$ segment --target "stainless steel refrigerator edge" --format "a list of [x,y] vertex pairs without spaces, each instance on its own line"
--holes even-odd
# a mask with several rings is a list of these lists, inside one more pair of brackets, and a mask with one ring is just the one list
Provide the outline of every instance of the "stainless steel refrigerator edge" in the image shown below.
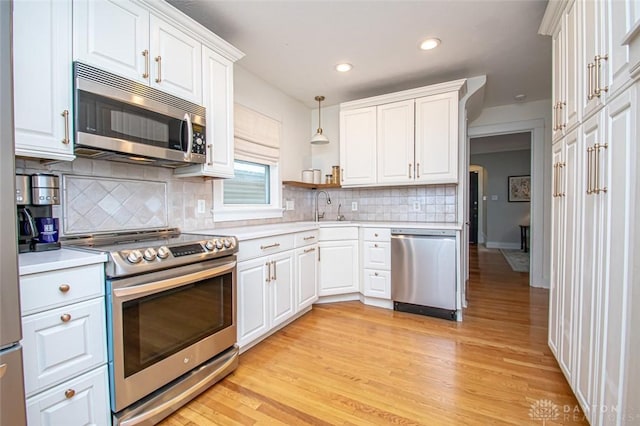
[[3,238],[0,248],[0,426],[18,426],[26,424],[22,355],[22,349],[19,343],[21,336],[20,303],[19,296],[16,227],[15,184],[13,103],[12,60],[11,46],[12,28],[11,22],[12,14],[12,2],[0,0],[0,174],[0,234]]

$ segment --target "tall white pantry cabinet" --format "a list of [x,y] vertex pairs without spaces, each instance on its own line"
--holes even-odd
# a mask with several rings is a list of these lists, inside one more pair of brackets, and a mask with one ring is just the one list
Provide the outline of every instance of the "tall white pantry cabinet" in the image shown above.
[[637,327],[640,322],[640,285],[637,270],[640,258],[638,227],[640,212],[636,206],[640,193],[637,183],[638,149],[638,101],[640,87],[640,3],[630,0],[568,0],[550,2],[540,28],[541,33],[553,36],[552,208],[552,263],[549,314],[549,345],[587,418],[592,425],[622,425],[640,423],[640,370],[638,363],[640,344]]

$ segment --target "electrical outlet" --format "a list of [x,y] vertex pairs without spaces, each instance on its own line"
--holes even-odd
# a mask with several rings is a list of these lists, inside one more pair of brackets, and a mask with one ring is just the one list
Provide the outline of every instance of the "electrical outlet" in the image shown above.
[[354,201],[353,200],[351,207],[351,211],[357,211],[358,209],[358,202]]
[[415,212],[419,212],[421,209],[420,202],[418,201],[414,201],[412,206],[412,210]]
[[294,200],[286,200],[285,203],[285,210],[290,211],[294,210],[295,208],[295,204]]
[[498,195],[492,195],[491,198],[492,201],[497,201],[498,199]]
[[201,199],[200,199],[198,200],[197,201],[197,213],[200,214],[204,214],[206,211],[206,207],[205,200]]

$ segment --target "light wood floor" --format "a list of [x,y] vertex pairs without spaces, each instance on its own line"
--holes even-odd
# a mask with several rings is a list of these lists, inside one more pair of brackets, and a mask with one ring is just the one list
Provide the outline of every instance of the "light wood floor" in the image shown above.
[[444,425],[459,424],[487,425],[492,424],[543,424],[529,415],[532,404],[546,399],[557,405],[559,416],[546,424],[579,424],[583,422],[574,397],[547,345],[547,290],[529,288],[527,273],[513,273],[498,250],[472,250],[469,306],[461,323],[380,309],[352,302],[314,306],[312,311],[242,355],[239,368],[235,372],[165,420],[161,426],[198,426],[224,424],[273,424],[304,425],[350,424],[357,425],[398,424]]

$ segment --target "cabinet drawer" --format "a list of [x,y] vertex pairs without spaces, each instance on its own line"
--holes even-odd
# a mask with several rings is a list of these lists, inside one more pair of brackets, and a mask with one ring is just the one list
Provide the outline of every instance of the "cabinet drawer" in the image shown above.
[[390,257],[390,242],[371,242],[365,241],[363,244],[364,267],[369,268],[389,271],[391,266]]
[[239,251],[237,255],[238,261],[246,260],[281,252],[295,248],[294,247],[294,234],[284,234],[275,236],[243,241],[240,242],[239,247]]
[[321,227],[319,230],[319,237],[321,241],[329,241],[352,240],[358,240],[358,227]]
[[297,233],[295,235],[295,248],[300,247],[317,243],[319,239],[319,233],[317,229],[315,230]]
[[375,241],[390,242],[391,238],[391,232],[389,228],[363,228],[363,241]]
[[104,295],[104,280],[103,263],[59,270],[22,276],[20,277],[21,309],[23,316],[97,297]]
[[373,297],[391,300],[391,287],[390,272],[377,270],[365,269],[364,272],[364,296]]
[[106,426],[111,424],[111,415],[109,402],[107,369],[106,365],[28,399],[26,403],[27,413],[27,423],[31,426],[55,426],[59,425],[72,426],[91,425]]
[[23,348],[26,396],[30,396],[47,387],[61,382],[106,362],[106,331],[104,298],[100,297],[95,299],[37,314],[27,316],[22,318],[23,332]]

